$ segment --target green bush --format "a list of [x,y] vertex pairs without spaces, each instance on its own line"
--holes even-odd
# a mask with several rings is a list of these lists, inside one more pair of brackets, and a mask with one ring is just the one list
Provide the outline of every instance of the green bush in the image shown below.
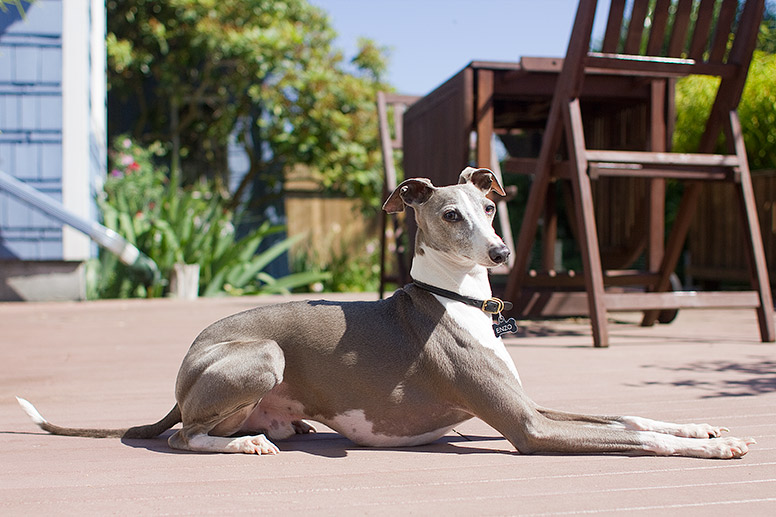
[[[776,55],[756,51],[753,57],[747,81],[738,110],[751,169],[776,169]],[[719,79],[702,76],[689,76],[678,81],[676,93],[677,122],[673,140],[674,150],[680,152],[693,152],[697,150],[719,83]],[[723,144],[724,140],[721,135],[716,152],[727,152]]]
[[112,169],[105,182],[103,195],[98,199],[105,225],[117,232],[156,262],[162,274],[162,281],[147,287],[107,251],[101,251],[96,295],[103,298],[161,296],[166,292],[174,263],[200,264],[200,295],[281,293],[322,280],[326,275],[313,272],[294,274],[276,279],[262,271],[268,264],[288,250],[298,239],[285,239],[256,254],[264,239],[284,229],[266,222],[242,238],[236,236],[236,216],[211,183],[202,182],[186,188],[180,186],[178,177],[174,174],[169,178],[164,170],[154,166],[153,159],[156,148],[145,149],[134,144],[129,138],[119,137],[110,153]]

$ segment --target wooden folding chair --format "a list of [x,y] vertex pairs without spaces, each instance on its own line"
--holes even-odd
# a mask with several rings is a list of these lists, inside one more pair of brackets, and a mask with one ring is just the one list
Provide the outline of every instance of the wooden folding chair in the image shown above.
[[[377,95],[377,108],[380,140],[384,170],[383,193],[383,200],[397,187],[397,177],[394,156],[394,151],[401,151],[403,147],[403,113],[411,105],[421,97],[388,93],[380,91]],[[390,215],[381,210],[381,235],[379,295],[381,299],[385,292],[386,283],[391,282],[403,285],[409,281],[409,267],[405,254],[402,250],[400,243],[403,225],[398,219],[400,215],[394,214]],[[392,234],[397,245],[396,256],[396,270],[394,274],[388,274],[386,264],[389,230]],[[389,109],[393,109],[393,132],[389,119]],[[390,219],[390,230],[388,225]]]
[[[733,0],[612,0],[601,52],[589,52],[597,0],[580,0],[566,55],[555,89],[535,174],[519,235],[515,261],[507,286],[507,298],[519,299],[526,280],[528,264],[539,220],[546,203],[549,185],[558,170],[566,170],[572,186],[571,212],[582,257],[587,304],[595,346],[608,347],[607,310],[644,310],[643,325],[653,325],[660,310],[694,307],[756,307],[762,341],[775,341],[772,298],[748,164],[737,111],[764,8],[763,0]],[[718,76],[721,81],[697,154],[665,152],[665,131],[670,122],[652,128],[650,146],[642,151],[593,150],[586,148],[579,97],[587,73],[627,74],[652,83],[655,103],[660,104],[667,80],[691,74]],[[739,292],[669,293],[671,275],[675,270],[704,181],[727,181],[735,186],[749,256],[752,290]],[[651,225],[651,239],[660,239],[659,256],[651,258],[660,262],[651,276],[642,274],[648,292],[604,292],[604,282],[618,275],[602,269],[590,180],[605,176],[647,178],[651,183],[651,203],[657,203],[656,222]],[[686,180],[682,203],[663,252],[662,208],[665,178]],[[720,134],[723,131],[729,154],[712,154]],[[565,138],[568,167],[557,167],[557,155]],[[626,4],[632,4],[632,10],[626,13]]]

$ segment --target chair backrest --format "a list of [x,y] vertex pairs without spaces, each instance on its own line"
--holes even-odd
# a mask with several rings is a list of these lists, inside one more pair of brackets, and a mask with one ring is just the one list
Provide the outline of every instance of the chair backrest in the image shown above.
[[741,35],[743,27],[756,26],[762,11],[762,1],[744,3],[751,5],[748,11],[743,9],[737,24],[738,0],[655,0],[653,11],[649,12],[649,1],[635,1],[627,18],[625,11],[626,0],[612,0],[607,25],[601,51],[605,53],[657,56],[677,58],[688,58],[698,62],[724,64],[729,54],[729,44],[737,33]]
[[[728,77],[737,75],[740,67],[748,65],[755,44],[764,7],[764,0],[650,0],[611,0],[606,28],[599,52],[582,53],[590,48],[593,22],[598,2],[594,0],[580,0],[566,58],[584,59],[585,63],[576,64],[575,75],[582,73],[581,66],[617,70],[638,75],[663,74],[669,76],[700,74]],[[626,11],[628,3],[633,7]]]
[[722,79],[701,146],[701,152],[709,152],[719,133],[721,122],[727,112],[737,107],[746,78],[764,9],[764,0],[611,0],[605,32],[600,51],[590,51],[593,24],[598,2],[594,0],[580,0],[559,84],[567,97],[578,97],[585,72],[603,71],[612,73],[659,78],[678,77],[693,74],[718,76]]

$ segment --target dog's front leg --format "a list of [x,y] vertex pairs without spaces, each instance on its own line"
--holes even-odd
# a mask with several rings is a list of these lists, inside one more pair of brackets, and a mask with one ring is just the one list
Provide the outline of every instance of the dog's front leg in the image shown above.
[[690,456],[708,458],[734,458],[742,456],[748,452],[748,446],[754,443],[754,439],[742,439],[731,437],[709,439],[707,434],[705,439],[691,438],[660,433],[652,430],[638,430],[628,427],[633,421],[584,416],[544,410],[548,414],[543,414],[527,396],[517,382],[511,382],[506,375],[499,375],[494,372],[493,377],[480,378],[469,377],[466,382],[458,382],[470,411],[500,432],[522,453],[605,453],[616,452]]
[[683,424],[679,424],[659,421],[641,417],[631,416],[617,417],[617,420],[628,429],[650,431],[682,437],[693,438],[717,438],[730,429],[723,427],[718,427],[707,424],[697,424],[693,423]]
[[683,437],[692,438],[716,438],[729,430],[724,427],[718,427],[707,424],[697,424],[693,423],[679,424],[660,421],[634,416],[606,416],[575,414],[537,406],[537,410],[543,415],[553,420],[586,422],[611,426],[625,429],[641,431],[649,431]]
[[471,412],[501,433],[521,454],[550,453],[596,453],[646,450],[643,437],[638,436],[638,432],[607,426],[604,419],[595,419],[577,420],[574,415],[551,412],[557,419],[551,418],[538,409],[517,384],[492,382],[467,390],[467,400]]

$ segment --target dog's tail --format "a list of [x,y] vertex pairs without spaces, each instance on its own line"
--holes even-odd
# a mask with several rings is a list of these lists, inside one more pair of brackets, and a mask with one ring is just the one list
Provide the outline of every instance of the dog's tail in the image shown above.
[[138,426],[125,429],[99,429],[63,427],[52,424],[46,420],[30,402],[20,397],[16,397],[21,407],[41,429],[55,435],[100,438],[125,438],[146,439],[155,437],[181,421],[181,413],[177,404],[164,418],[153,424]]

